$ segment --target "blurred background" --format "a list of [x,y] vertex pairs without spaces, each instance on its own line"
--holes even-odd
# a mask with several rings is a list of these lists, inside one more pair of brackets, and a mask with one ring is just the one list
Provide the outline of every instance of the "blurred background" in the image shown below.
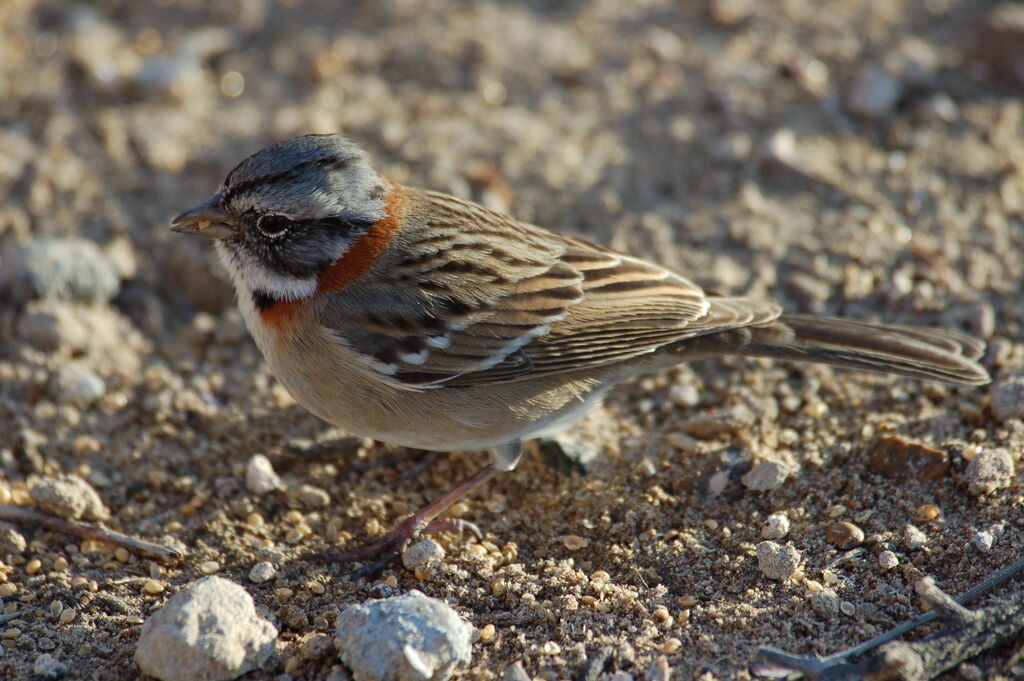
[[[403,183],[451,192],[527,220],[660,261],[713,290],[775,296],[790,309],[962,328],[991,339],[989,366],[1024,367],[1024,225],[1024,4],[957,0],[592,0],[317,0],[94,0],[3,0],[0,9],[0,499],[23,499],[34,477],[75,471],[97,487],[123,530],[155,536],[168,532],[246,575],[255,538],[276,537],[273,522],[257,532],[239,524],[258,508],[270,521],[302,502],[251,499],[240,486],[249,454],[263,451],[295,478],[330,490],[340,526],[353,537],[365,535],[364,517],[386,528],[403,506],[379,501],[389,487],[336,486],[334,463],[295,463],[285,438],[315,438],[324,427],[293,405],[264,369],[234,307],[233,295],[207,244],[169,232],[170,218],[210,196],[235,163],[272,142],[306,133],[342,132],[367,148],[380,170]],[[765,422],[786,421],[794,460],[820,462],[819,449],[794,438],[820,426],[824,443],[858,441],[861,424],[846,388],[886,383],[829,382],[823,369],[749,380],[722,371],[705,382],[684,370],[659,383],[640,383],[606,427],[600,447],[633,452],[661,446],[675,394],[685,408],[714,408],[744,390],[750,404],[795,403],[790,413],[764,408]],[[1018,437],[985,417],[985,393],[903,384],[876,404],[890,424],[908,423],[926,440]],[[503,513],[502,540],[522,542],[524,556],[565,555],[554,526],[517,507]],[[124,621],[97,606],[64,653],[88,661],[97,677],[131,674],[130,653],[108,669],[78,644],[121,633]],[[540,649],[548,634],[542,621],[509,648],[490,648],[493,669]],[[735,661],[680,618],[681,655]],[[748,588],[740,559],[693,572],[723,580],[735,596]],[[66,548],[57,540],[1,557],[8,575],[35,550],[47,568]],[[754,617],[735,609],[717,615],[715,636],[742,631]],[[720,598],[720,583],[694,588],[682,572],[669,582],[672,599],[691,592]],[[661,596],[623,564],[611,577],[632,582],[651,608]],[[911,411],[948,398],[961,406],[932,422]],[[0,661],[0,676],[29,668],[31,646]],[[60,579],[35,584],[40,603],[65,598]],[[493,604],[487,594],[461,602],[482,623]],[[837,403],[838,422],[799,410],[807,404]],[[623,499],[644,499],[646,481],[606,502],[615,514]],[[774,641],[778,626],[763,618],[749,641]],[[303,521],[310,542],[328,525],[326,512]],[[579,660],[566,653],[566,662],[535,658],[568,677]],[[428,482],[401,503],[410,509],[437,490]],[[947,480],[947,508],[972,504]],[[785,592],[771,592],[757,606],[787,609]],[[1012,517],[1009,494],[989,509],[994,517]],[[632,639],[646,665],[659,644]],[[1011,419],[1021,401],[1009,386],[1003,416]],[[72,552],[74,566],[92,579],[89,556]],[[250,586],[261,602],[276,603],[270,589]],[[886,609],[886,618],[907,615],[908,602]],[[545,472],[501,484],[530,486]],[[633,485],[625,474],[590,479]],[[565,503],[558,517],[590,511]],[[762,509],[748,497],[753,528]],[[839,637],[861,633],[817,624]],[[794,506],[813,494],[797,485]],[[168,579],[194,578],[187,565]],[[766,425],[767,450],[780,442]],[[444,596],[444,584],[418,585]],[[441,484],[465,472],[446,470]],[[665,381],[686,382],[673,394]],[[845,477],[824,490],[844,490]]]

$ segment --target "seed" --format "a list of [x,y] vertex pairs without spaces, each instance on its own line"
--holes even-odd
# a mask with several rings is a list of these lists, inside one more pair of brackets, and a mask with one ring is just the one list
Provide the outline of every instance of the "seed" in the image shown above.
[[313,582],[309,584],[309,590],[313,593],[319,595],[324,594],[326,590],[325,586],[319,582]]
[[280,587],[275,590],[275,597],[279,600],[285,601],[290,599],[294,595],[294,591],[292,589],[285,587]]
[[924,504],[917,507],[915,511],[915,521],[924,523],[932,521],[939,517],[941,510],[936,506],[932,504]]
[[826,510],[826,515],[831,518],[836,518],[840,516],[845,513],[847,509],[844,505],[840,504],[835,505],[831,506]]
[[41,571],[42,567],[42,562],[38,559],[31,559],[25,566],[25,571],[28,575],[32,575],[36,574]]
[[119,562],[123,563],[127,563],[131,558],[131,554],[124,547],[120,547],[115,550],[114,555],[115,559]]
[[50,603],[49,609],[50,616],[55,618],[59,617],[64,608],[63,604],[60,600],[55,600]]
[[672,637],[665,641],[661,648],[662,653],[671,655],[677,652],[682,647],[682,643],[679,638]]
[[487,642],[491,640],[495,637],[495,628],[493,624],[488,623],[481,629],[480,634],[480,640],[483,642]]
[[497,579],[492,582],[491,587],[492,595],[495,597],[501,597],[507,593],[507,583],[501,579]]
[[834,545],[840,548],[849,548],[864,542],[865,534],[858,526],[848,522],[837,522],[830,525],[826,531],[826,539]]
[[220,566],[218,562],[210,560],[212,561],[205,561],[199,565],[199,569],[202,573],[207,574],[212,574],[217,572],[220,570]]
[[17,592],[17,588],[14,584],[10,583],[0,584],[0,598],[5,598],[13,595]]
[[1,637],[4,639],[14,639],[18,638],[22,634],[21,630],[15,627],[4,630]]
[[68,608],[63,610],[60,614],[59,618],[60,622],[64,624],[68,624],[72,622],[75,618],[77,614],[76,610],[72,608]]
[[680,607],[685,608],[690,608],[698,604],[698,599],[691,595],[680,597],[677,601]]
[[54,572],[62,572],[66,570],[69,566],[68,560],[62,556],[54,560],[53,567]]

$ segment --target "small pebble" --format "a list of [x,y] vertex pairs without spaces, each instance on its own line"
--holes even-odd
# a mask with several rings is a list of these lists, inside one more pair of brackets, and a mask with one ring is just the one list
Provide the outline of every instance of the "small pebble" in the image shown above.
[[435,541],[431,539],[422,539],[411,544],[403,550],[401,558],[404,567],[411,570],[420,567],[425,566],[433,562],[443,561],[445,554],[444,549]]
[[33,664],[33,674],[39,679],[59,679],[66,671],[66,665],[57,658],[47,653],[43,653],[37,656]]
[[842,601],[840,604],[840,612],[848,616],[852,616],[856,614],[856,608],[853,604],[848,601]]
[[29,495],[38,508],[47,513],[70,519],[101,520],[109,519],[110,513],[93,487],[84,479],[75,475],[68,475],[55,478],[42,478],[29,491]]
[[826,530],[826,539],[834,545],[840,548],[850,548],[861,544],[865,538],[865,534],[862,529],[853,523],[845,522],[838,522],[830,524]]
[[143,583],[142,589],[146,594],[155,595],[162,593],[165,589],[164,584],[156,580],[150,579]]
[[318,509],[322,509],[330,506],[330,495],[326,490],[309,484],[304,484],[299,487],[294,496],[307,508]]
[[988,552],[992,547],[994,545],[995,539],[994,535],[988,531],[978,531],[971,536],[971,544],[977,549],[982,552]]
[[23,535],[12,526],[4,523],[0,525],[0,556],[11,554],[19,554],[23,552],[27,549],[28,545],[27,541]]
[[778,489],[793,472],[792,468],[778,461],[763,461],[754,465],[741,479],[744,486],[753,491],[768,491]]
[[0,279],[0,287],[10,292],[18,301],[25,302],[34,299],[56,299],[80,303],[93,304],[110,302],[117,293],[121,284],[116,269],[108,257],[94,241],[78,237],[61,238],[39,238],[24,244],[7,261],[12,264],[5,268],[6,272]]
[[253,494],[262,495],[283,488],[283,483],[274,470],[271,463],[267,457],[261,454],[256,454],[251,457],[247,463],[245,476],[246,488]]
[[501,678],[501,681],[531,681],[531,677],[525,670],[520,662],[516,662],[506,668]]
[[779,512],[771,514],[766,520],[761,530],[762,539],[775,540],[783,538],[787,535],[790,529],[790,521],[786,513]]
[[821,589],[811,595],[810,601],[813,609],[819,614],[825,617],[832,616],[839,612],[840,604],[840,599],[834,590],[830,589]]
[[875,66],[866,66],[857,74],[846,97],[846,107],[852,114],[868,118],[882,119],[888,117],[893,111],[903,92],[903,84],[895,77],[882,69]]
[[488,624],[484,625],[480,631],[480,640],[485,643],[491,641],[495,637],[496,633],[495,626],[489,622]]
[[665,656],[660,656],[654,660],[644,675],[645,681],[670,681],[672,670]]
[[801,559],[801,553],[791,545],[781,545],[772,541],[762,541],[756,545],[756,552],[759,568],[763,574],[772,579],[781,580],[789,579],[797,572]]
[[884,569],[889,570],[893,569],[899,565],[899,560],[895,553],[886,549],[880,553],[878,557],[879,565]]
[[991,406],[992,413],[1002,422],[1006,422],[1012,419],[1024,420],[1024,369],[1014,371],[1001,371],[999,377],[990,388]]
[[54,389],[57,399],[70,404],[87,405],[95,402],[104,396],[106,392],[106,384],[95,372],[79,363],[72,363],[62,366],[57,372],[54,379]]
[[903,529],[903,543],[906,548],[910,550],[914,550],[922,548],[928,543],[928,539],[925,533],[915,526],[910,524],[906,524]]
[[1003,449],[988,449],[975,456],[969,463],[965,471],[965,475],[970,492],[978,496],[991,493],[1010,486],[1015,473],[1015,468],[1013,459],[1009,452]]
[[200,563],[198,567],[201,572],[208,575],[215,573],[219,571],[221,566],[217,561],[211,561],[213,560]]

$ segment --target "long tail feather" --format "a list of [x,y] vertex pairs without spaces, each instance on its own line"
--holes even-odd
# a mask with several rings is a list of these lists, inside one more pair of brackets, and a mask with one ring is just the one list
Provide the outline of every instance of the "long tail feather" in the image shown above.
[[679,349],[683,354],[700,356],[717,353],[825,363],[844,367],[960,384],[979,385],[990,382],[990,376],[978,362],[986,347],[983,341],[968,335],[952,331],[879,324],[805,315],[783,315],[772,323],[709,334],[680,344]]

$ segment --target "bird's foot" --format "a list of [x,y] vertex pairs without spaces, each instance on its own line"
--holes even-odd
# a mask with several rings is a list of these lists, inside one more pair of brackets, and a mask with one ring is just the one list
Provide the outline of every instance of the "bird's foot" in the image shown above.
[[466,531],[472,532],[479,540],[483,536],[479,528],[471,522],[450,518],[425,521],[419,512],[398,523],[387,535],[376,541],[354,550],[337,552],[327,552],[325,559],[334,562],[361,562],[372,561],[353,572],[350,577],[353,581],[363,578],[374,577],[382,571],[393,561],[399,558],[404,549],[415,539],[422,535],[446,531],[453,531],[461,534]]

